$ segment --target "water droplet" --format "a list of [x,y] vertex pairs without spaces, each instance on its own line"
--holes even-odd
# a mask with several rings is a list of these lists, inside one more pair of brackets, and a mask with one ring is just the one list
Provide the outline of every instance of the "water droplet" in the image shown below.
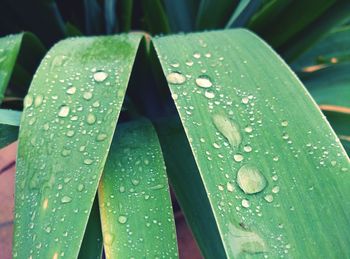
[[97,135],[96,140],[98,141],[102,141],[106,139],[107,138],[107,134],[103,133],[101,133]]
[[84,92],[83,97],[85,100],[90,100],[92,98],[93,94],[90,92]]
[[209,77],[205,75],[202,75],[198,77],[195,81],[197,85],[198,86],[204,88],[208,88],[212,86],[212,83]]
[[34,102],[34,106],[37,107],[38,107],[42,104],[43,100],[43,96],[41,95],[37,95],[35,98]]
[[64,105],[62,105],[59,110],[58,115],[58,116],[63,117],[67,117],[70,111],[70,108],[68,106]]
[[66,134],[69,138],[70,137],[74,136],[75,133],[74,130],[68,130]]
[[96,122],[96,118],[94,114],[90,113],[87,115],[87,116],[86,120],[88,124],[94,124]]
[[77,188],[80,193],[84,188],[84,184],[79,184]]
[[72,201],[72,198],[68,196],[64,196],[61,198],[61,202],[64,203],[68,203]]
[[66,93],[72,95],[73,93],[74,95],[76,91],[76,87],[72,86],[74,87],[69,87],[71,88],[67,89]]
[[45,198],[42,205],[42,206],[45,211],[48,207],[48,198]]
[[201,56],[201,54],[199,53],[194,53],[193,56],[194,58],[199,59]]
[[225,116],[223,115],[217,114],[213,116],[213,122],[218,131],[225,137],[233,148],[238,147],[240,144],[242,140],[238,125],[236,124]]
[[84,164],[89,165],[91,165],[93,162],[93,160],[91,159],[84,159]]
[[251,133],[253,130],[251,126],[247,126],[244,130],[246,131],[244,132]]
[[51,228],[52,227],[48,226],[46,227],[45,228],[45,232],[50,233],[51,232]]
[[195,63],[194,62],[190,60],[191,61],[187,61],[186,64],[187,66],[191,66]]
[[273,200],[273,196],[270,194],[266,195],[264,198],[267,202],[271,203]]
[[247,199],[243,199],[241,202],[242,206],[245,208],[249,208],[250,207],[250,203]]
[[205,97],[207,97],[209,99],[213,99],[215,97],[215,93],[210,91],[206,91],[205,93]]
[[173,73],[168,74],[166,78],[168,82],[168,83],[173,84],[182,84],[186,81],[186,77],[182,74],[178,72],[171,72]]
[[229,182],[227,182],[227,189],[229,192],[233,192],[234,190],[234,185]]
[[287,120],[283,120],[281,123],[281,126],[286,127],[288,126],[288,121]]
[[230,240],[229,245],[234,258],[245,258],[248,256],[238,256],[242,253],[247,253],[251,254],[262,253],[267,251],[267,248],[264,241],[263,240],[257,233],[245,230],[230,223],[228,227],[228,237]]
[[248,104],[249,100],[249,98],[247,97],[243,97],[241,101],[242,101],[243,104]]
[[248,153],[252,151],[252,147],[249,145],[245,145],[243,149],[244,149],[244,151]]
[[276,186],[272,188],[272,192],[276,194],[277,193],[280,191],[280,187],[278,186]]
[[267,183],[266,179],[256,167],[251,165],[243,165],[239,170],[237,174],[237,182],[239,186],[244,192],[248,194],[252,194],[260,192],[266,187]]
[[95,72],[93,76],[95,81],[98,82],[103,82],[108,76],[108,74],[106,72],[102,71],[99,71]]
[[24,108],[26,108],[30,107],[33,103],[33,98],[32,96],[28,94],[28,95],[25,96],[24,101]]
[[119,223],[124,224],[127,222],[127,217],[123,215],[119,216],[118,219]]
[[235,154],[233,157],[236,162],[240,162],[244,159],[243,155],[239,154]]
[[132,183],[135,187],[136,186],[138,185],[140,181],[136,179],[132,179]]

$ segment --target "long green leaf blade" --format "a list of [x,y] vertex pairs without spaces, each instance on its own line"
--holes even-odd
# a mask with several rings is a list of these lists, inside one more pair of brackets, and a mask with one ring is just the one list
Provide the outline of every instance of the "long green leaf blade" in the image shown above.
[[23,36],[23,34],[18,34],[16,35],[11,35],[4,37],[0,38],[0,104],[3,99],[5,92],[9,82],[16,63],[17,58],[20,48]]
[[176,236],[171,203],[163,159],[156,133],[148,121],[138,121],[130,123],[118,125],[118,130],[111,148],[99,188],[99,198],[105,251],[107,258],[178,258]]
[[[347,198],[350,194],[348,186],[350,181],[348,158],[337,137],[305,89],[289,68],[265,43],[248,31],[242,30],[229,30],[218,32],[203,33],[157,38],[154,42],[163,70],[170,85],[171,92],[181,119],[212,208],[216,222],[210,222],[206,224],[217,224],[227,257],[234,258],[242,256],[260,257],[264,255],[273,258],[287,255],[294,258],[313,258],[322,256],[329,258],[344,258],[349,256],[348,246],[350,242],[348,225],[350,220],[350,203]],[[187,185],[183,183],[173,188],[180,188]],[[184,202],[197,206],[189,200]],[[184,212],[191,213],[191,209]]]
[[62,41],[53,47],[43,60],[35,76],[28,94],[24,101],[24,110],[21,122],[17,160],[15,207],[16,217],[14,231],[14,258],[38,257],[43,258],[77,258],[90,211],[108,152],[138,46],[142,34],[132,34],[107,37],[75,38]]

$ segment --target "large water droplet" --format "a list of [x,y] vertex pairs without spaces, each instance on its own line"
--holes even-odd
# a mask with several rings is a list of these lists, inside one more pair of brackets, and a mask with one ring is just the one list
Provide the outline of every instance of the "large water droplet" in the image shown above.
[[63,117],[67,117],[70,111],[70,108],[68,106],[64,105],[62,105],[59,110],[58,115],[58,116]]
[[25,96],[24,101],[24,108],[26,108],[30,107],[33,103],[33,99],[32,95],[29,95],[29,94]]
[[168,83],[173,84],[182,84],[186,81],[186,77],[182,74],[178,72],[173,72],[169,74],[166,77],[166,78],[168,82]]
[[93,76],[95,81],[99,82],[103,82],[108,76],[108,74],[106,72],[102,71],[99,71],[95,72]]
[[212,83],[209,77],[205,75],[202,75],[198,77],[195,81],[197,85],[198,86],[204,88],[208,88],[212,86]]
[[37,95],[35,98],[34,102],[34,106],[37,107],[38,107],[42,104],[43,100],[43,96],[41,95]]
[[249,231],[236,227],[232,224],[230,224],[228,228],[229,232],[228,237],[230,240],[229,244],[230,244],[231,251],[235,258],[237,257],[238,259],[240,253],[246,253],[253,254],[265,252],[267,251],[267,248],[265,243],[263,240],[257,233]]
[[244,192],[248,194],[252,194],[260,192],[266,187],[267,183],[266,179],[256,167],[251,165],[243,165],[239,170],[237,174],[237,182],[239,186]]
[[214,115],[212,119],[214,124],[217,129],[228,141],[233,148],[238,147],[240,144],[242,140],[239,128],[237,124],[236,124],[224,115],[223,115],[218,114]]

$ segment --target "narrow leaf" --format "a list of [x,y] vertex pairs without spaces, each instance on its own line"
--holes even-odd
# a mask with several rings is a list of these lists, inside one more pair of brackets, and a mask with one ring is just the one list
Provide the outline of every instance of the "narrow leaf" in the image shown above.
[[103,245],[100,214],[98,200],[97,196],[96,196],[92,207],[87,225],[82,243],[79,254],[78,259],[99,259],[102,257]]
[[226,28],[243,27],[248,21],[255,12],[260,8],[262,4],[262,0],[241,0],[226,26]]
[[99,198],[105,251],[107,258],[156,258],[177,258],[176,234],[169,191],[163,159],[156,133],[150,123],[144,120],[125,124],[119,124],[117,133],[113,141],[99,188]]
[[171,0],[163,0],[164,4],[169,21],[173,32],[188,32],[193,31],[195,19],[196,1],[180,0],[175,1]]
[[18,139],[18,127],[4,124],[0,124],[0,149],[8,145]]
[[16,216],[14,230],[14,257],[21,258],[37,257],[48,258],[58,258],[62,256],[69,258],[77,258],[92,205],[119,114],[141,35],[133,34],[107,37],[75,38],[62,41],[52,48],[43,60],[32,83],[30,90],[24,101],[24,110],[21,123],[17,161],[15,208]]
[[[347,198],[350,194],[349,160],[337,137],[303,86],[284,62],[260,39],[246,30],[228,30],[223,31],[164,37],[153,40],[156,49],[189,142],[214,215],[215,221],[205,223],[217,225],[226,256],[232,258],[243,256],[263,255],[273,258],[286,254],[294,258],[310,258],[320,256],[342,258],[349,256],[348,247],[350,241],[348,228],[350,203]],[[178,182],[178,191],[186,192],[187,182]],[[193,228],[199,229],[195,222],[188,221]],[[184,214],[190,214],[196,212],[189,209]],[[208,240],[213,237],[201,232]],[[175,69],[172,65],[175,61],[179,64]],[[193,203],[193,207],[202,205]],[[198,185],[191,188],[202,188]]]

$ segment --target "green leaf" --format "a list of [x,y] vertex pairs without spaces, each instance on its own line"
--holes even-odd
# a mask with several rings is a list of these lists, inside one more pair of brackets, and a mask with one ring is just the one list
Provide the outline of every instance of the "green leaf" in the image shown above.
[[[30,72],[33,74],[40,60],[46,51],[40,41],[31,33],[20,33],[22,34],[11,35],[1,38],[0,39],[0,104],[3,99],[6,90],[13,94],[20,96],[24,96],[31,80]],[[11,85],[10,89],[7,89],[9,85]]]
[[0,124],[0,149],[6,146],[15,141],[18,137],[18,130],[19,128],[15,126],[12,126],[4,124]]
[[167,34],[171,32],[171,31],[167,15],[166,14],[163,6],[160,0],[143,0],[142,5],[144,13],[144,17],[146,25],[147,31],[148,31],[154,34]]
[[105,252],[107,258],[152,258],[158,257],[163,258],[177,258],[176,234],[166,174],[162,155],[156,133],[148,121],[138,121],[130,123],[118,125],[118,131],[114,139],[99,188],[99,196]]
[[124,32],[128,32],[131,30],[131,26],[134,19],[133,18],[133,0],[118,0],[117,11],[117,15],[120,26],[120,31]]
[[[274,258],[287,254],[294,258],[313,258],[321,255],[328,258],[344,258],[348,256],[350,203],[347,198],[350,194],[349,161],[335,134],[303,86],[284,62],[263,42],[250,32],[243,30],[228,30],[224,31],[171,36],[155,39],[154,44],[178,111],[206,192],[215,220],[204,223],[218,226],[219,237],[214,237],[213,233],[196,232],[203,235],[209,240],[221,239],[225,255],[221,257],[260,256],[264,255]],[[187,192],[188,183],[181,182],[174,186],[176,193]],[[180,203],[190,203],[193,208],[200,206],[190,199]],[[192,228],[201,229],[194,224],[202,223],[188,220]],[[198,189],[198,195],[203,195],[199,185],[193,185],[192,189]],[[211,258],[216,256],[202,250],[205,257]],[[185,215],[194,214],[196,210],[187,209]],[[212,246],[220,247],[220,244],[212,242]],[[172,66],[175,62],[179,64],[176,68]],[[187,173],[179,170],[180,175]],[[217,48],[218,41],[221,47]]]
[[200,5],[198,11],[196,22],[196,29],[198,30],[211,29],[220,28],[226,25],[231,16],[235,9],[238,4],[238,0],[228,0],[220,1],[220,5],[216,0],[201,0]]
[[326,64],[341,63],[346,61],[350,61],[350,51],[349,47],[350,43],[350,26],[343,26],[332,31],[328,35],[309,50],[305,53],[292,64],[294,70],[301,70],[308,67],[322,64]]
[[324,68],[320,70],[311,73],[307,73],[303,74],[303,81],[305,85],[308,89],[313,97],[319,105],[333,105],[342,106],[350,108],[350,63],[343,63]]
[[196,10],[198,7],[198,2],[200,1],[194,0],[179,0],[175,1],[171,0],[163,0],[167,15],[173,32],[189,32],[193,30],[195,21],[196,14]]
[[274,47],[279,47],[285,43],[293,36],[299,32],[320,16],[338,0],[310,0],[308,1],[292,1],[283,9],[284,11],[278,13],[278,15],[270,22],[270,26],[266,26],[261,30],[256,31],[268,42]]
[[315,43],[319,40],[330,31],[334,28],[342,24],[347,21],[350,17],[350,2],[345,0],[339,0],[322,14],[321,16],[316,19],[311,23],[303,28],[299,33],[288,39],[278,50],[286,60],[291,61],[295,60],[299,56],[311,47]]
[[104,3],[104,14],[105,18],[106,30],[107,34],[111,34],[117,31],[118,25],[118,21],[116,15],[116,10],[117,0],[105,0]]
[[50,258],[57,258],[63,255],[68,258],[76,258],[78,253],[102,171],[105,163],[117,120],[121,107],[134,60],[142,34],[137,34],[104,37],[74,38],[62,41],[54,46],[42,61],[24,101],[24,110],[21,122],[17,161],[15,208],[16,216],[14,230],[14,257],[23,258],[33,257]]
[[17,57],[19,52],[23,36],[23,34],[18,34],[16,35],[11,35],[4,37],[0,38],[0,104],[3,99],[5,94],[5,91],[9,83],[11,76],[15,66]]
[[89,35],[95,35],[100,34],[105,31],[104,30],[103,26],[104,26],[103,22],[102,9],[98,1],[96,0],[84,0],[85,16],[85,21],[86,33]]
[[20,122],[21,115],[22,113],[18,111],[12,110],[0,109],[0,124],[4,124],[14,126],[19,126]]
[[100,259],[102,256],[103,245],[101,225],[100,213],[97,196],[96,195],[91,211],[85,232],[78,258],[81,259]]
[[236,9],[226,26],[226,28],[229,28],[240,27],[244,26],[255,12],[260,8],[262,4],[262,0],[241,0],[238,5]]

